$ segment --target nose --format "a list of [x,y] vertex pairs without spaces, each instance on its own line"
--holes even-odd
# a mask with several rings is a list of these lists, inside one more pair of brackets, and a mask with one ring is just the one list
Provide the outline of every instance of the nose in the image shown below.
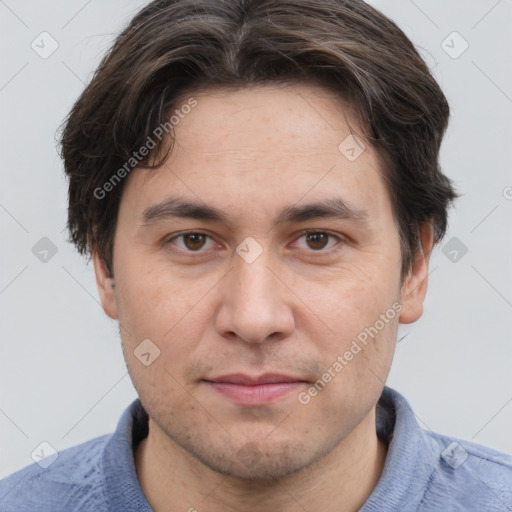
[[272,267],[266,256],[266,250],[253,262],[249,263],[237,255],[231,269],[224,278],[222,285],[221,303],[218,310],[215,322],[217,331],[223,336],[234,339],[238,338],[248,343],[255,344],[283,339],[291,335],[295,327],[292,302],[294,295],[286,286]]

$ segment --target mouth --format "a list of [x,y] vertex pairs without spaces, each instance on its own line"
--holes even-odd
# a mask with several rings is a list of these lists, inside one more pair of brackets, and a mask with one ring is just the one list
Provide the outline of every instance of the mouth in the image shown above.
[[228,399],[240,405],[265,405],[274,403],[295,391],[296,393],[302,387],[311,383],[300,378],[284,375],[270,373],[257,376],[252,376],[244,374],[231,374],[202,380],[202,382],[215,392]]

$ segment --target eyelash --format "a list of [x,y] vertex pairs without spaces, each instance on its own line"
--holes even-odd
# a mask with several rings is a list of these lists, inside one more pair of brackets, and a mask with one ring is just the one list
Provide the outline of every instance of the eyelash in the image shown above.
[[[309,234],[325,234],[332,238],[336,238],[337,242],[330,249],[308,250],[314,256],[319,256],[329,254],[336,249],[332,249],[341,242],[347,241],[343,237],[334,234],[328,231],[320,230],[305,230],[299,234],[297,240]],[[167,246],[171,245],[176,239],[183,239],[184,236],[196,234],[205,236],[212,240],[214,239],[209,234],[199,231],[185,231],[172,236],[164,241],[164,245]],[[201,249],[195,251],[184,249],[179,249],[176,251],[172,250],[175,252],[182,252],[186,254],[201,254],[206,251]]]

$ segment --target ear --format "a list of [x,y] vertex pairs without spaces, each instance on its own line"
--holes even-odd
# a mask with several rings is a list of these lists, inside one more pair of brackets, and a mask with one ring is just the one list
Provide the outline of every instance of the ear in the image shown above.
[[103,309],[107,316],[113,319],[118,319],[118,314],[113,275],[110,277],[105,263],[99,255],[97,251],[92,251],[92,257],[94,265],[97,286]]
[[412,323],[418,320],[421,316],[423,312],[423,304],[426,294],[428,282],[428,270],[429,260],[433,246],[433,232],[431,223],[425,223],[421,229],[421,241],[422,245],[416,254],[411,268],[403,284],[401,294],[401,303],[403,308],[399,318],[399,322],[405,324]]

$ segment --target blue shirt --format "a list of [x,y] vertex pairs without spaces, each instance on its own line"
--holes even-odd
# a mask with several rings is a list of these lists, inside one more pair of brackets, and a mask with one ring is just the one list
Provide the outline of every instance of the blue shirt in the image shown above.
[[[395,391],[385,386],[377,407],[377,434],[390,445],[380,480],[360,512],[454,512],[458,511],[493,512],[512,512],[512,457],[489,448],[470,442],[426,431],[420,428],[407,401]],[[44,463],[30,465],[0,481],[0,512],[103,512],[143,512],[152,510],[143,493],[137,479],[134,461],[134,448],[148,433],[148,416],[138,398],[125,410],[114,433],[97,438],[60,452],[51,465],[43,470]]]

